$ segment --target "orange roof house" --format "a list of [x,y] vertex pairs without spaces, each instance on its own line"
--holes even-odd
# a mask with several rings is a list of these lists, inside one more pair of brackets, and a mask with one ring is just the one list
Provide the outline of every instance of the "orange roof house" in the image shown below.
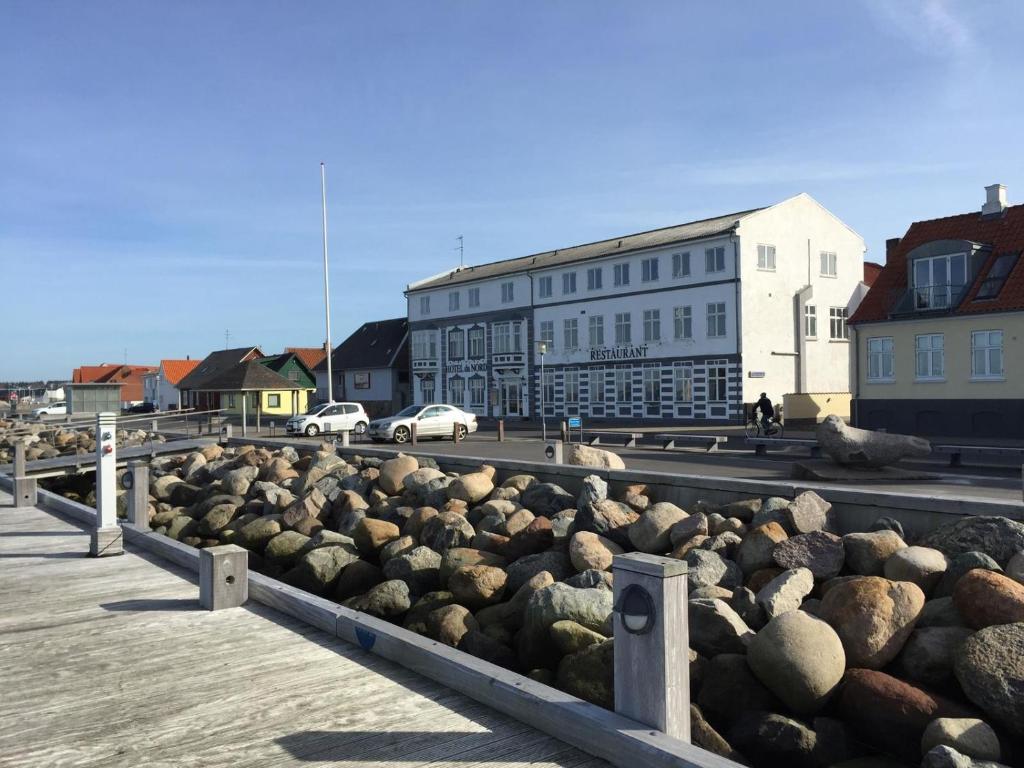
[[143,376],[158,369],[154,366],[147,366],[128,364],[102,364],[95,366],[82,366],[73,370],[72,383],[108,383],[121,385],[121,403],[142,401],[143,397]]
[[321,362],[326,358],[326,352],[324,348],[320,347],[307,348],[297,347],[285,347],[285,353],[294,353],[308,369],[312,370]]

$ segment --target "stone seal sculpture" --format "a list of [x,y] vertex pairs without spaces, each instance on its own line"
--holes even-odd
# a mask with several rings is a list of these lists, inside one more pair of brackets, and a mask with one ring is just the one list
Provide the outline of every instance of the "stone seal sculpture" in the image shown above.
[[817,439],[821,450],[839,465],[866,468],[879,468],[896,463],[904,458],[928,456],[931,452],[931,446],[928,440],[914,436],[882,433],[850,427],[837,415],[829,415],[817,428]]

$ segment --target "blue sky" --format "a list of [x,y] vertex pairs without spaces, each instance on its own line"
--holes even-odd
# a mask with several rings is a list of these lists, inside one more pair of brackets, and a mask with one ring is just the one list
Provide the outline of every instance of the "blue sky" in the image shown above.
[[902,234],[909,222],[979,208],[986,183],[1007,183],[1011,202],[1024,200],[1024,153],[1021,148],[1024,12],[1016,2],[889,0],[837,3],[533,1],[515,2],[40,2],[0,0],[0,307],[8,331],[0,339],[0,379],[68,376],[75,365],[108,361],[154,362],[163,357],[201,356],[224,345],[260,344],[266,351],[323,343],[319,161],[327,162],[334,343],[366,320],[405,314],[404,285],[457,264],[456,235],[464,234],[467,263],[497,260],[776,202],[804,190],[866,237],[870,259],[883,260],[885,237]]

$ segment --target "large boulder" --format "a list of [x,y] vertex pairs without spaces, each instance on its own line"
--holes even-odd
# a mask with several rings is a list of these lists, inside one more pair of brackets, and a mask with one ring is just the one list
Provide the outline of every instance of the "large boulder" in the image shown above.
[[580,589],[571,587],[562,583],[554,583],[535,592],[530,598],[526,608],[524,630],[529,631],[538,629],[547,634],[551,625],[560,620],[570,620],[605,636],[611,635],[612,625],[612,594],[606,589]]
[[638,520],[639,515],[626,504],[610,499],[604,499],[576,512],[574,527],[576,531],[586,531],[599,534],[611,540],[625,549],[633,549],[629,534],[630,526]]
[[814,577],[811,571],[806,568],[798,568],[785,571],[767,584],[756,595],[755,602],[764,612],[765,617],[770,620],[785,613],[799,609],[805,597],[810,594],[814,587]]
[[351,598],[343,602],[343,606],[384,619],[396,619],[409,610],[411,603],[408,586],[402,580],[388,580],[373,587],[363,595]]
[[476,504],[487,498],[494,489],[493,477],[484,472],[473,472],[457,477],[447,486],[446,491],[449,499],[455,499],[463,501],[471,505]]
[[755,766],[785,766],[789,768],[817,768],[814,753],[816,740],[814,731],[797,721],[779,714],[754,711],[749,711],[741,714],[729,731],[729,743],[742,754],[756,756]]
[[450,548],[442,554],[441,566],[439,575],[442,587],[446,586],[452,574],[458,569],[464,566],[477,565],[485,565],[498,568],[506,568],[507,560],[502,555],[469,547]]
[[690,646],[701,655],[712,657],[722,653],[745,653],[747,645],[753,638],[754,634],[740,616],[722,599],[693,599],[688,601],[689,633]]
[[606,637],[571,620],[561,620],[553,623],[549,628],[549,632],[551,639],[563,655],[576,653],[588,647],[605,641]]
[[1002,572],[1002,568],[989,556],[981,552],[972,551],[956,555],[948,559],[946,569],[942,574],[939,581],[930,594],[930,598],[951,597],[959,579],[971,570],[980,569]]
[[986,627],[965,640],[956,653],[954,663],[955,675],[968,699],[1017,737],[1024,737],[1024,622]]
[[573,566],[580,572],[591,569],[605,571],[611,568],[613,559],[616,554],[621,554],[625,551],[616,543],[598,534],[587,531],[578,531],[572,537],[569,544],[569,556]]
[[783,704],[753,673],[744,654],[722,653],[711,658],[707,665],[696,701],[708,718],[722,726],[730,725],[746,710],[776,711],[782,709]]
[[420,535],[420,542],[434,550],[441,553],[453,548],[467,547],[471,543],[475,533],[473,527],[464,516],[456,512],[444,511],[429,519],[424,526]]
[[688,566],[688,586],[693,590],[711,586],[719,586],[730,591],[743,584],[742,573],[738,565],[732,561],[724,558],[715,552],[702,549],[693,549],[687,553],[684,559]]
[[820,448],[839,465],[878,468],[894,464],[905,458],[916,458],[931,454],[931,445],[927,440],[918,437],[877,432],[850,427],[838,416],[830,415],[818,426],[816,435]]
[[827,623],[800,611],[791,611],[773,619],[750,640],[746,659],[757,678],[797,713],[806,715],[818,712],[835,692],[844,674],[846,658],[840,638]]
[[576,498],[559,486],[552,483],[539,483],[532,476],[526,475],[509,477],[505,482],[506,488],[511,481],[521,478],[517,482],[525,487],[520,489],[520,503],[536,515],[551,518],[563,510],[576,508]]
[[251,484],[258,477],[259,469],[254,466],[243,466],[226,473],[221,479],[221,490],[225,493],[240,496],[245,496]]
[[561,581],[573,575],[575,571],[567,554],[556,550],[550,550],[545,552],[520,558],[507,566],[506,570],[508,577],[507,590],[514,593],[524,584],[539,573],[546,571],[557,581]]
[[[486,627],[492,625],[496,625],[512,633],[522,627],[525,615],[525,610],[529,601],[536,592],[553,584],[554,580],[549,572],[539,572],[514,592],[512,598],[506,602],[484,608],[477,612],[476,616],[481,626]],[[506,595],[510,591],[506,587]]]
[[628,535],[633,547],[638,551],[647,553],[660,554],[668,552],[672,545],[670,534],[671,528],[687,517],[686,512],[670,502],[659,502],[647,508],[633,524],[629,526]]
[[448,580],[448,588],[459,603],[475,610],[501,601],[506,588],[507,576],[503,569],[484,565],[471,565],[458,568]]
[[401,580],[407,585],[411,594],[416,595],[422,595],[438,588],[439,582],[439,573],[442,560],[442,556],[430,548],[424,546],[420,546],[396,556],[388,560],[383,566],[383,574],[387,580]]
[[614,709],[614,641],[610,639],[600,643],[592,645],[577,653],[563,657],[558,667],[556,680],[559,688],[572,695],[607,709]]
[[589,475],[582,480],[580,495],[577,498],[577,509],[583,509],[589,505],[608,498],[608,486],[606,481],[597,475]]
[[364,594],[373,587],[386,580],[380,568],[364,560],[360,560],[351,563],[344,568],[335,585],[334,596],[335,601],[341,601]]
[[468,632],[478,630],[479,626],[476,620],[467,608],[462,605],[454,604],[449,604],[432,611],[427,618],[427,634],[432,638],[440,642],[453,647],[457,647],[462,639]]
[[778,544],[773,551],[774,560],[780,567],[790,569],[801,568],[808,569],[816,579],[823,580],[837,576],[843,567],[845,557],[842,539],[836,535],[823,531],[814,531],[807,533],[796,535]]
[[849,666],[868,669],[880,669],[895,658],[912,632],[925,601],[924,593],[916,585],[909,582],[892,582],[879,577],[853,577],[830,588],[822,600],[818,615],[835,629],[842,641]]
[[957,583],[953,595],[954,604],[969,626],[979,629],[992,625],[1024,622],[1024,586],[1002,574],[982,569],[968,571]]
[[261,552],[270,540],[282,532],[281,515],[276,514],[261,517],[254,520],[239,529],[233,542],[248,549]]
[[769,521],[750,530],[743,539],[735,554],[735,559],[744,574],[749,575],[758,570],[775,566],[774,553],[777,546],[789,537],[780,523]]
[[397,539],[401,536],[399,527],[393,523],[388,521],[370,518],[363,518],[355,527],[352,533],[352,537],[359,550],[364,556],[373,557],[388,543]]
[[805,491],[797,495],[794,499],[781,513],[781,518],[784,526],[791,535],[805,534],[826,529],[830,523],[829,515],[832,505],[813,491]]
[[937,746],[947,746],[968,757],[980,760],[998,761],[1001,756],[1001,747],[998,735],[988,724],[978,718],[936,718],[926,728],[921,741],[921,752],[924,756]]
[[917,584],[925,594],[929,594],[938,583],[947,567],[947,559],[943,553],[933,548],[918,546],[912,546],[896,550],[884,563],[884,576],[893,581],[907,581]]
[[842,537],[846,567],[854,574],[879,576],[883,574],[885,563],[894,552],[907,546],[902,538],[894,531],[885,529],[871,532],[858,532],[847,534]]
[[565,452],[564,462],[570,465],[610,469],[625,469],[625,465],[621,458],[614,452],[576,443],[568,446]]
[[405,478],[419,468],[419,463],[415,457],[404,454],[400,454],[394,458],[386,460],[379,467],[380,473],[377,480],[379,486],[387,495],[398,495],[405,489]]
[[284,531],[270,540],[265,549],[263,555],[266,562],[271,565],[277,565],[283,568],[291,568],[308,549],[311,538],[295,531]]
[[353,545],[340,544],[316,548],[303,555],[294,569],[289,572],[289,582],[315,594],[323,595],[334,587],[343,569],[348,565],[359,560],[359,552]]
[[1007,563],[1014,554],[1024,549],[1024,523],[997,516],[971,516],[940,526],[924,536],[919,543],[939,550],[949,557],[972,551],[978,551],[988,555],[1001,566]]
[[917,627],[910,636],[891,668],[894,674],[900,677],[931,688],[940,689],[947,687],[953,680],[954,661],[957,652],[965,640],[972,635],[972,631],[965,627],[936,626],[938,627]]

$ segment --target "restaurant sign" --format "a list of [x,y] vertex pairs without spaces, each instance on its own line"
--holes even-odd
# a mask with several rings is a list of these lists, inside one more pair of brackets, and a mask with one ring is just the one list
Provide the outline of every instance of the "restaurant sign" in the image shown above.
[[648,351],[648,344],[624,346],[591,348],[590,352],[590,360],[595,361],[618,360],[625,360],[641,358],[646,358]]

